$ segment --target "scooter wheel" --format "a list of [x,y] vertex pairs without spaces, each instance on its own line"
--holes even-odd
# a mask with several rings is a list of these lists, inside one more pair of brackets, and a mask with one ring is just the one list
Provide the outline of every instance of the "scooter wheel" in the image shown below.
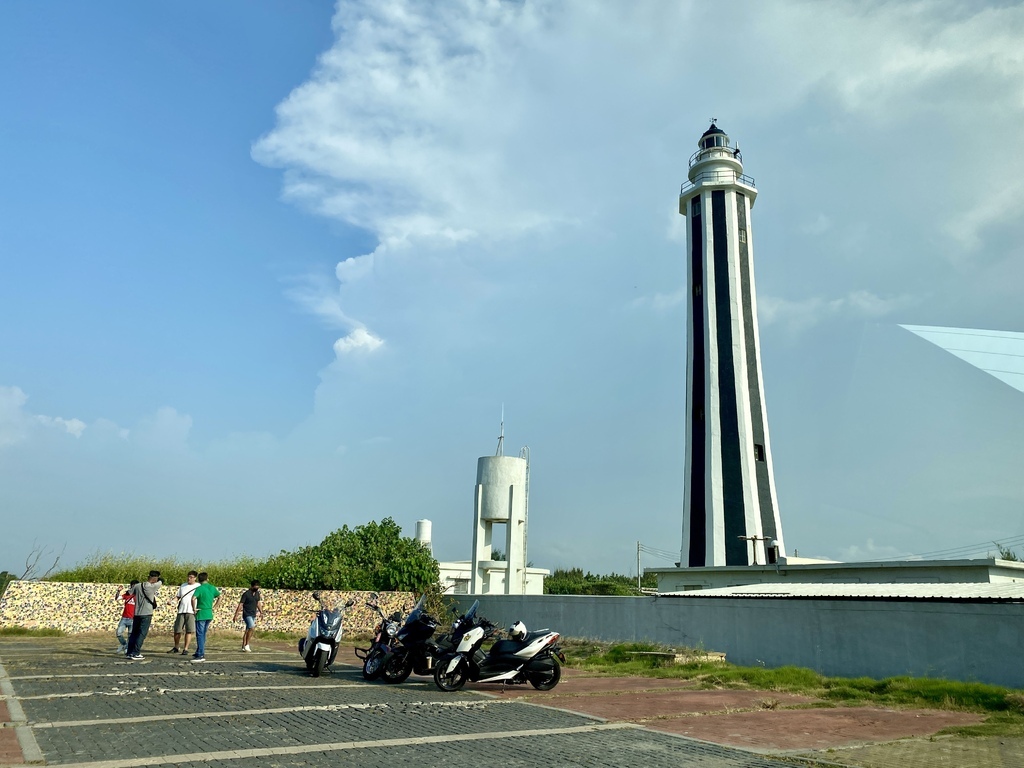
[[381,674],[383,680],[388,683],[397,684],[404,682],[410,675],[412,671],[412,662],[408,655],[403,653],[392,653],[385,661],[382,667]]
[[532,686],[536,689],[542,691],[547,691],[553,689],[559,682],[561,673],[561,669],[558,662],[552,659],[552,668],[548,671],[530,671],[526,673],[527,678]]
[[364,679],[369,680],[375,680],[380,676],[384,661],[385,654],[380,649],[376,648],[370,651],[364,661],[362,672]]
[[450,692],[459,690],[465,683],[468,677],[468,664],[462,659],[451,672],[446,671],[449,665],[446,660],[442,660],[435,669],[434,676],[435,683],[440,690]]
[[312,672],[312,677],[319,677],[322,675],[327,663],[328,655],[324,652],[319,650],[314,653],[314,660]]

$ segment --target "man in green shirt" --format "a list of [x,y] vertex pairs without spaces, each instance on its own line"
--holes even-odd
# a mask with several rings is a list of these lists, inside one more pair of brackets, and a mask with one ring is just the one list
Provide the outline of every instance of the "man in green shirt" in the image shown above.
[[214,610],[219,602],[221,593],[216,587],[208,582],[208,573],[200,572],[197,577],[199,585],[192,594],[193,607],[196,618],[196,652],[192,657],[193,662],[205,662],[205,645],[208,628],[214,617]]

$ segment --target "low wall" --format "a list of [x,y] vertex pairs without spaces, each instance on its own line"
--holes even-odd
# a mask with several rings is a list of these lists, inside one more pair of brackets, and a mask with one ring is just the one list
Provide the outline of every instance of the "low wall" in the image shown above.
[[[904,675],[990,683],[1024,689],[1024,603],[908,600],[851,600],[722,598],[543,596],[482,595],[480,613],[504,627],[521,618],[531,629],[549,627],[569,637],[617,641],[645,641],[725,653],[728,661],[741,665],[775,667],[790,665],[811,668],[825,675],[880,678]],[[114,630],[120,615],[116,585],[13,581],[0,601],[0,627],[56,628],[71,633]],[[257,628],[302,634],[308,629],[315,605],[309,592],[263,590],[265,615]],[[368,592],[328,593],[333,598],[355,598],[356,604],[345,619],[346,634],[369,634],[377,617],[364,606]],[[162,588],[153,625],[155,630],[172,631],[175,587]],[[216,613],[216,626],[228,627],[243,588],[227,589]],[[407,593],[381,593],[379,602],[386,613],[411,607],[413,597]],[[475,597],[460,595],[456,600],[464,611]]]
[[[118,597],[125,589],[124,585],[26,581],[12,581],[0,600],[0,628],[13,627],[58,629],[71,634],[100,631],[114,632],[122,612],[122,604]],[[257,624],[258,630],[287,632],[302,636],[307,631],[317,606],[309,591],[273,590],[263,589],[264,614]],[[376,613],[365,607],[369,592],[324,592],[329,603],[354,599],[356,603],[344,617],[345,634],[369,634],[380,619]],[[159,592],[151,630],[171,632],[176,614],[176,585],[165,585]],[[215,627],[228,628],[244,588],[225,588],[215,611]],[[378,602],[387,615],[397,609],[408,610],[413,601],[411,593],[381,593]],[[234,628],[242,629],[240,621]]]
[[[809,668],[830,676],[883,678],[903,675],[988,683],[1024,689],[1024,603],[913,600],[909,601],[723,598],[536,596],[480,595],[480,613],[501,626],[522,619],[530,629],[549,627],[569,637],[617,641],[650,641],[678,648],[686,647],[726,653],[727,660],[738,665],[776,667],[791,665]],[[459,595],[459,603],[466,609],[474,598]]]

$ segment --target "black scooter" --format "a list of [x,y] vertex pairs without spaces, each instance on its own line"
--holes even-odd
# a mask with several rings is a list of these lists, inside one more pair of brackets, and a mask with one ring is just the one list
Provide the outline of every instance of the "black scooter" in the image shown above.
[[365,680],[375,680],[381,675],[385,662],[390,656],[402,620],[401,611],[395,611],[390,617],[385,616],[378,604],[379,595],[373,593],[366,606],[376,611],[381,620],[375,627],[373,641],[369,649],[355,648],[354,653],[363,663],[362,674]]
[[389,683],[402,683],[414,672],[419,675],[433,675],[435,659],[453,650],[454,646],[450,639],[450,635],[446,633],[435,639],[434,634],[438,625],[437,619],[427,613],[424,608],[424,597],[422,596],[410,612],[396,636],[396,643],[389,651],[381,672],[382,679]]

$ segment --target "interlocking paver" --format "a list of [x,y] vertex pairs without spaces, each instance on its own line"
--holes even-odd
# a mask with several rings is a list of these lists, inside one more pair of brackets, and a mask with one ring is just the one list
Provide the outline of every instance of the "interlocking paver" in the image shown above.
[[[770,768],[790,764],[740,751],[632,727],[602,726],[600,720],[582,714],[539,706],[510,697],[491,697],[470,691],[442,694],[426,678],[415,678],[400,687],[364,682],[355,667],[341,667],[327,678],[308,678],[299,660],[288,656],[227,654],[198,668],[155,653],[144,663],[127,664],[104,649],[74,646],[74,652],[59,652],[61,641],[39,641],[12,647],[0,642],[0,656],[47,764],[62,765],[134,758],[157,758],[167,765],[237,768],[256,766],[335,766],[340,762],[359,768],[409,762],[424,766],[490,762],[498,755],[505,766],[616,766],[642,764],[647,768],[686,766]],[[293,754],[281,753],[288,746],[300,750]],[[195,715],[184,719],[169,719],[182,713]]]

